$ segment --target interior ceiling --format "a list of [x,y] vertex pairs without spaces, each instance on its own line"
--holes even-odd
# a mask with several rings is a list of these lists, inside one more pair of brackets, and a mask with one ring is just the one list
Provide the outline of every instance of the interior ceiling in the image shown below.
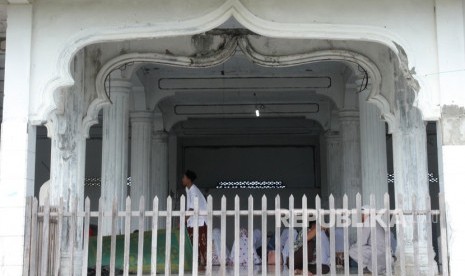
[[141,67],[137,73],[138,78],[145,87],[146,93],[170,96],[157,104],[161,110],[174,109],[177,105],[200,104],[209,104],[221,106],[230,105],[247,105],[276,104],[275,109],[279,109],[279,104],[311,103],[324,101],[329,103],[329,99],[321,95],[326,91],[334,88],[335,83],[341,81],[349,68],[341,62],[326,61],[290,67],[265,67],[254,64],[238,49],[236,54],[223,64],[208,68],[183,68],[157,64],[147,64]]
[[212,136],[257,135],[298,135],[315,136],[320,135],[322,130],[320,125],[313,121],[302,118],[294,118],[262,118],[258,119],[254,118],[221,118],[199,119],[191,119],[178,123],[173,127],[173,131],[179,136]]

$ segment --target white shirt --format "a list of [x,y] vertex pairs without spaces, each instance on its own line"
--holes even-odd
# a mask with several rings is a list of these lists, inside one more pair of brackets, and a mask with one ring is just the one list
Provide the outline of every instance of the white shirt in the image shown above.
[[322,249],[321,256],[321,260],[322,264],[324,264],[330,266],[331,261],[330,248],[330,244],[329,239],[325,232],[323,231],[320,232],[321,242],[321,251]]
[[[287,259],[289,256],[289,240],[288,242],[289,236],[289,229],[287,228],[285,229],[284,229],[281,235],[281,252],[283,259],[284,264],[287,264]],[[294,234],[293,236],[294,242],[296,241],[298,234],[297,230],[294,229]]]
[[[376,246],[377,262],[377,269],[379,274],[384,273],[386,268],[385,242],[385,231],[383,227],[378,223],[376,223],[376,245],[372,244],[371,235],[371,228],[369,222],[371,221],[368,219],[363,223],[361,245],[362,250],[361,254],[362,260],[359,260],[362,262],[363,266],[368,268],[368,270],[373,271],[372,260],[372,246]],[[358,247],[356,242],[349,249],[349,254],[352,259],[359,262],[358,257]]]
[[[194,201],[197,196],[198,200],[199,206],[199,211],[207,211],[207,202],[205,198],[201,192],[195,184],[191,184],[193,185],[189,188],[186,187],[186,199],[187,197],[186,211],[192,209],[193,211],[194,207]],[[198,222],[197,226],[199,227],[202,226],[207,223],[207,217],[205,216],[200,216],[200,214],[198,218]],[[194,227],[194,217],[192,214],[187,221],[187,227],[191,228]]]

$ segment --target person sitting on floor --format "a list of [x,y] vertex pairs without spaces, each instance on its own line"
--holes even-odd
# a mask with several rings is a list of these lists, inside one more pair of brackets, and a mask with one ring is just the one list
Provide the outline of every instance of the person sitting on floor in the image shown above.
[[[289,236],[289,229],[285,228],[282,232],[280,236],[280,251],[281,253],[280,264],[286,264],[287,257],[289,256],[289,246],[288,242]],[[266,258],[268,266],[269,265],[273,265],[277,262],[275,260],[276,255],[276,251],[275,238],[276,233],[274,233],[270,238],[267,245],[267,254]],[[256,250],[259,256],[261,257],[262,252],[261,242],[260,242]],[[298,232],[295,229],[294,232],[293,239],[295,240],[297,237]]]
[[[241,266],[246,266],[248,263],[248,240],[249,238],[247,229],[243,228],[242,227],[240,231],[239,250],[239,262]],[[253,254],[253,265],[260,264],[262,259],[258,256],[255,246],[252,250]],[[236,242],[234,242],[230,255],[228,262],[229,265],[233,265],[235,260],[235,248]],[[261,240],[261,235],[258,235],[257,231],[254,231],[254,236],[252,237],[254,245],[258,243],[258,240]]]
[[[315,254],[314,254],[316,246],[316,238],[317,232],[316,225],[313,221],[310,225],[310,229],[308,229],[307,236],[307,245],[308,267],[309,275],[316,274],[318,265],[315,261]],[[320,234],[321,248],[321,270],[323,274],[329,273],[330,269],[330,244],[328,234],[325,228],[321,228]],[[294,266],[296,274],[301,274],[303,267],[304,263],[303,258],[303,234],[304,233],[300,232],[295,245],[296,250],[294,253]]]
[[[212,231],[212,265],[217,266],[221,265],[221,230],[218,228],[214,228]],[[227,260],[229,255],[230,256],[229,250],[226,248],[225,252],[226,254],[226,258]]]
[[[376,244],[372,244],[371,233],[371,224],[368,213],[364,213],[366,214],[362,214],[362,219],[363,225],[362,232],[362,236],[361,240],[356,242],[349,248],[350,264],[353,267],[358,267],[358,262],[361,262],[363,268],[366,273],[372,272],[376,269],[379,275],[385,273],[386,267],[386,258],[385,235],[385,231],[383,227],[376,221]],[[372,247],[376,247],[377,266],[375,269],[373,266],[372,253]],[[358,259],[358,242],[362,243],[361,244],[361,260]],[[371,207],[368,206],[363,206],[362,211],[368,212]]]

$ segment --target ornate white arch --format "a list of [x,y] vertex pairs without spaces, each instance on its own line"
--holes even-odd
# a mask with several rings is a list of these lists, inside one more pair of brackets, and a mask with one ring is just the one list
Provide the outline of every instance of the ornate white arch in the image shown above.
[[[59,93],[60,88],[73,85],[74,81],[70,71],[70,66],[73,56],[81,49],[88,45],[102,42],[146,38],[191,35],[208,31],[220,25],[233,17],[246,28],[260,35],[277,38],[328,39],[340,39],[377,42],[390,48],[398,57],[403,73],[410,80],[409,64],[406,64],[406,57],[413,57],[409,45],[398,35],[380,27],[356,25],[304,23],[289,23],[273,22],[261,18],[254,14],[239,0],[225,0],[218,8],[201,17],[171,24],[144,25],[131,28],[98,28],[84,29],[73,36],[62,46],[57,61],[55,73],[40,90],[42,101],[36,113],[32,116],[31,121],[36,122],[43,121],[51,111],[55,109],[54,93]],[[415,67],[415,61],[409,61],[411,67]]]
[[105,77],[114,70],[127,63],[156,63],[182,67],[206,67],[218,65],[228,60],[234,53],[237,46],[241,48],[244,54],[255,63],[267,67],[286,67],[331,60],[336,61],[357,64],[363,67],[368,73],[370,80],[370,93],[368,101],[376,105],[380,110],[383,117],[386,121],[391,129],[395,123],[394,116],[391,110],[388,100],[380,93],[382,77],[380,70],[375,63],[364,55],[352,51],[335,49],[327,50],[319,50],[301,54],[278,56],[271,57],[259,53],[249,42],[246,38],[238,38],[232,37],[221,51],[216,53],[214,56],[196,58],[180,56],[175,56],[157,53],[131,53],[122,55],[115,58],[106,63],[99,72],[96,79],[96,84],[97,97],[90,105],[86,116],[83,121],[85,134],[93,124],[98,123],[98,111],[105,105],[109,103],[104,87]]
[[121,55],[107,62],[97,74],[95,85],[97,94],[97,98],[92,101],[88,109],[86,117],[83,120],[83,127],[86,134],[91,126],[98,123],[98,114],[100,110],[104,105],[109,104],[109,100],[105,90],[104,84],[107,76],[114,70],[128,63],[140,63],[132,68],[132,71],[136,71],[141,64],[148,63],[154,63],[163,64],[180,67],[195,67],[199,68],[215,66],[224,62],[230,58],[234,54],[237,44],[237,39],[233,37],[228,40],[222,50],[213,55],[206,57],[197,57],[175,56],[158,53],[132,53]]

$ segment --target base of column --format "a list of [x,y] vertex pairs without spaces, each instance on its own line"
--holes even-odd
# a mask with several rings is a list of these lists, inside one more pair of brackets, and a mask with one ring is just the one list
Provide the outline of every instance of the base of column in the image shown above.
[[60,269],[59,275],[67,276],[72,275],[81,275],[82,273],[83,257],[83,252],[80,250],[78,251],[75,249],[73,257],[74,266],[73,267],[74,273],[71,273],[71,257],[69,253],[67,252],[62,252],[61,254]]
[[[419,248],[419,253],[414,254],[413,250],[405,253],[405,269],[404,267],[405,274],[401,274],[401,265],[399,253],[397,253],[397,260],[394,264],[395,275],[438,275],[438,266],[435,260],[433,255],[433,260],[431,260],[431,268],[430,266],[430,262],[428,262],[428,258],[427,247],[422,247],[424,248]],[[417,255],[418,261],[418,265],[414,262]]]

